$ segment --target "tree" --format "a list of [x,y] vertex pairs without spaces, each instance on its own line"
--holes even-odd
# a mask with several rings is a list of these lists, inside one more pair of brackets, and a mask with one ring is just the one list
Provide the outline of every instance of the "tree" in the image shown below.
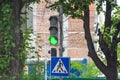
[[41,0],[0,0],[0,79],[5,80],[21,80],[21,77],[20,76],[22,72],[25,60],[25,56],[24,53],[25,49],[23,48],[25,48],[23,32],[21,30],[21,25],[23,21],[21,16],[22,12],[22,8],[25,6],[29,6],[30,3],[38,2]]
[[[117,18],[117,22],[113,21],[112,16],[112,9],[116,6],[112,3],[114,3],[114,0],[100,0],[96,1],[97,3],[97,10],[99,14],[102,10],[102,7],[101,7],[104,2],[106,3],[106,11],[104,11],[105,13],[105,19],[103,31],[102,32],[100,28],[98,31],[98,34],[99,38],[98,42],[103,55],[105,56],[106,64],[103,62],[102,61],[97,54],[97,52],[95,50],[94,45],[90,31],[90,21],[89,6],[90,4],[96,2],[93,0],[60,0],[58,1],[54,4],[49,7],[52,9],[56,9],[56,8],[58,9],[60,4],[61,5],[62,5],[64,13],[67,15],[71,15],[71,17],[76,18],[82,19],[84,23],[83,24],[85,35],[85,39],[86,39],[89,52],[88,51],[88,56],[92,58],[92,59],[96,65],[100,70],[101,72],[105,74],[106,78],[109,80],[116,80],[118,79],[117,68],[117,53],[118,43],[120,42],[120,38],[119,34],[120,30],[120,20],[118,19]],[[111,33],[114,27],[115,31],[114,32],[111,36]]]

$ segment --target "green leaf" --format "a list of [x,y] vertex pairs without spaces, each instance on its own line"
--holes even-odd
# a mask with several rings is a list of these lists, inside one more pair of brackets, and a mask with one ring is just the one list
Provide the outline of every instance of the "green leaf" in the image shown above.
[[12,42],[11,45],[13,47],[17,47],[14,45],[16,44]]

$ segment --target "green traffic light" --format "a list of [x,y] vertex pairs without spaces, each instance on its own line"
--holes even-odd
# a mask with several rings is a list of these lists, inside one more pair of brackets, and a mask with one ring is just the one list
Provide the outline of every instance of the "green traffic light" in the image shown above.
[[58,39],[54,36],[50,36],[49,39],[51,45],[57,45],[58,43]]

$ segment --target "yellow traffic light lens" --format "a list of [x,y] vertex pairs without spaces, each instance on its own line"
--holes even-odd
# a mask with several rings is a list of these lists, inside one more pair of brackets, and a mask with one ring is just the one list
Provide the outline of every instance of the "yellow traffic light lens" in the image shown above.
[[54,36],[50,36],[49,39],[51,45],[57,45],[58,43],[58,39]]

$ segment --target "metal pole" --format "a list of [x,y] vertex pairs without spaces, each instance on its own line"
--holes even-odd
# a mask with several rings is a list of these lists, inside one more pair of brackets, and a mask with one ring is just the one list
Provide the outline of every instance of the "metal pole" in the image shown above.
[[60,29],[60,52],[59,56],[62,57],[63,55],[63,10],[61,5],[60,4],[59,17]]
[[[48,38],[45,38],[45,58],[44,56],[45,60],[45,80],[47,80],[47,48],[46,41],[47,43],[46,39]],[[44,36],[45,37],[46,37],[45,33]]]
[[[61,5],[58,7],[60,8],[59,11],[59,17],[60,29],[60,48],[59,57],[62,57],[63,55],[63,10]],[[60,80],[62,80],[62,77],[60,75]]]

